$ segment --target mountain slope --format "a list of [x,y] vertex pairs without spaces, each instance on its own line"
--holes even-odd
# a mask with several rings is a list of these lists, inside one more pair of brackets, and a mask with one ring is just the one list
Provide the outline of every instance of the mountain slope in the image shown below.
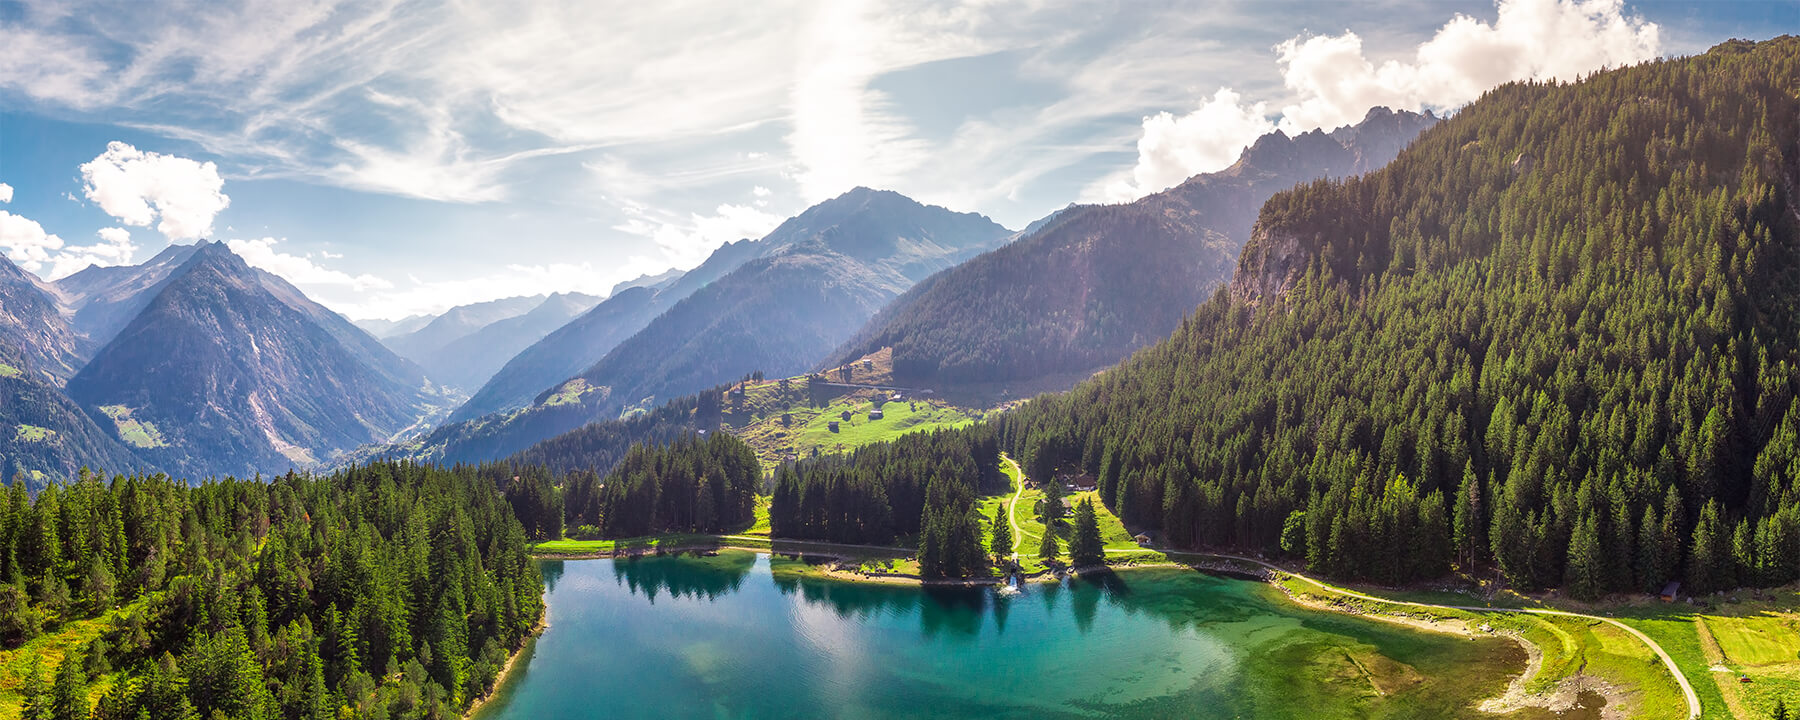
[[[0,338],[5,338],[12,347],[12,351],[21,356],[16,362],[48,382],[59,385],[72,375],[83,362],[84,341],[70,327],[61,312],[52,288],[47,287],[34,276],[20,269],[4,256],[0,256]],[[17,371],[23,368],[7,365]]]
[[0,478],[10,482],[16,476],[24,479],[34,491],[50,480],[74,479],[82,466],[105,472],[132,472],[146,467],[131,451],[111,436],[60,389],[85,360],[86,340],[72,330],[61,310],[55,290],[0,255]]
[[455,387],[470,388],[481,386],[508,361],[524,349],[598,304],[600,298],[578,293],[557,293],[550,296],[526,313],[492,322],[461,337],[446,343],[424,358],[416,358],[434,381]]
[[1701,56],[1600,73],[1573,85],[1513,84],[1496,89],[1426,134],[1382,171],[1345,181],[1313,183],[1270,199],[1230,286],[1161,343],[1064,396],[1043,398],[1005,416],[1003,434],[1033,476],[1087,471],[1122,518],[1175,546],[1234,546],[1297,554],[1314,570],[1393,583],[1491,566],[1516,587],[1560,586],[1576,597],[1659,588],[1672,577],[1696,595],[1743,585],[1779,585],[1800,579],[1800,215],[1800,37],[1759,43],[1729,42]]
[[911,384],[952,384],[1020,381],[1055,374],[1089,371],[1115,362],[1134,349],[1164,337],[1228,278],[1262,203],[1275,192],[1322,177],[1340,177],[1381,167],[1436,118],[1376,107],[1361,123],[1327,134],[1316,130],[1291,139],[1278,131],[1260,139],[1230,169],[1194,177],[1176,187],[1121,206],[1072,206],[1033,224],[1026,237],[923,282],[877,315],[856,337],[826,357],[820,368],[835,367],[886,347],[893,347],[896,379]]
[[155,437],[138,439],[138,454],[159,469],[196,477],[226,473],[244,475],[309,465],[365,443],[381,441],[416,422],[432,400],[423,373],[329,310],[310,302],[288,283],[250,268],[221,243],[202,243],[163,283],[153,299],[69,383],[69,396],[112,417],[121,436],[131,440],[133,423],[156,427]]
[[168,278],[183,266],[197,249],[198,245],[170,245],[147,262],[133,266],[90,266],[53,283],[62,304],[71,311],[70,325],[84,340],[91,352],[107,344],[154,298]]
[[[883,207],[904,196],[859,188],[817,205],[788,220],[762,238],[722,244],[700,265],[682,273],[660,275],[653,285],[644,286],[635,280],[582,316],[519,353],[449,417],[452,422],[472,420],[489,414],[531,405],[538,395],[587,369],[677,303],[752,260],[773,255],[798,242],[809,240],[830,228],[874,221],[878,213],[871,213],[870,201]],[[888,264],[880,264],[883,271],[913,273],[906,285],[919,279],[918,268],[941,269],[979,253],[968,249],[912,244],[897,237],[870,240],[840,248],[840,252],[854,258],[882,258]]]
[[[987,250],[1010,235],[1006,229],[979,215],[924,206],[896,193],[858,188],[792,217],[762,240],[730,243],[656,295],[637,299],[636,313],[658,313],[630,337],[621,339],[592,366],[536,395],[528,408],[458,421],[436,430],[424,440],[423,456],[475,461],[503,457],[594,420],[616,417],[627,406],[649,407],[759,370],[774,376],[799,374],[856,329],[880,306],[921,278]],[[540,351],[572,327],[596,325],[590,319],[638,290],[627,290],[515,358],[509,367]],[[504,370],[489,385],[503,380]]]

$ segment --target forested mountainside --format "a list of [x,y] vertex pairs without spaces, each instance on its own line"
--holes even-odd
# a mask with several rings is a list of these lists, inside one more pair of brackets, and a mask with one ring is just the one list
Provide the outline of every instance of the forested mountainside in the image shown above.
[[31,360],[9,342],[9,338],[0,336],[0,477],[38,488],[50,480],[73,477],[83,466],[117,472],[133,471],[146,466],[132,452],[101,427],[45,375],[36,371]]
[[[591,422],[617,418],[626,407],[648,408],[757,371],[773,376],[799,375],[864,322],[875,310],[918,279],[986,250],[1007,237],[1009,231],[984,217],[920,204],[896,193],[858,188],[791,218],[760,242],[739,242],[714,252],[714,259],[756,256],[709,282],[706,263],[642,302],[653,310],[675,293],[691,292],[583,372],[538,393],[529,408],[446,424],[424,439],[420,457],[453,457],[474,461],[499,459]],[[612,306],[617,299],[649,291],[632,289],[603,304],[525,353],[535,353],[557,336]],[[504,381],[505,369],[488,386]]]
[[1004,416],[997,430],[1033,477],[1088,472],[1116,512],[1174,547],[1223,546],[1293,553],[1316,571],[1392,582],[1439,575],[1452,566],[1493,566],[1517,587],[1564,586],[1576,596],[1650,588],[1677,577],[1696,593],[1742,584],[1780,584],[1800,578],[1800,412],[1796,322],[1800,317],[1800,37],[1729,43],[1700,56],[1599,73],[1577,84],[1516,83],[1500,87],[1425,134],[1384,170],[1343,181],[1320,181],[1271,198],[1232,281],[1167,339],[1067,394],[1042,397]]
[[818,367],[834,367],[891,346],[897,381],[917,385],[1007,382],[1092,370],[1116,362],[1133,350],[1163,338],[1229,277],[1263,202],[1276,192],[1318,178],[1346,176],[1382,167],[1436,117],[1377,107],[1358,124],[1327,133],[1317,130],[1292,138],[1278,131],[1259,139],[1227,170],[1196,176],[1173,188],[1124,205],[1072,206],[1040,222],[1041,226],[1021,239],[925,280],[889,305]]
[[112,419],[117,436],[134,446],[136,454],[156,469],[197,477],[228,473],[246,475],[308,465],[366,443],[383,441],[418,421],[436,400],[419,368],[393,355],[364,332],[306,298],[285,282],[250,268],[221,243],[202,244],[181,267],[160,283],[154,299],[68,383],[70,397]]
[[[492,689],[497,674],[542,617],[543,580],[527,554],[527,535],[499,486],[516,471],[506,467],[443,469],[407,464],[376,464],[317,478],[288,474],[267,482],[226,479],[193,486],[162,477],[118,477],[107,483],[92,475],[49,487],[30,499],[20,483],[0,497],[0,646],[43,651],[43,663],[11,668],[23,673],[24,717],[44,717],[97,691],[97,717],[190,719],[221,717],[249,720],[344,717],[437,718],[455,715]],[[73,636],[94,638],[53,657],[51,644],[78,622],[92,627]]]

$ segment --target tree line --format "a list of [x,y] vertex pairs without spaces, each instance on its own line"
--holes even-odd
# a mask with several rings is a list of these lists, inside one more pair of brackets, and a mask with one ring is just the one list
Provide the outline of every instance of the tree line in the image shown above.
[[[465,468],[450,470],[404,463],[378,463],[317,477],[291,473],[265,482],[227,478],[193,486],[160,475],[102,478],[84,472],[73,483],[49,485],[32,498],[18,477],[0,500],[0,643],[14,649],[82,620],[104,617],[100,633],[54,666],[34,661],[23,679],[24,718],[207,718],[290,719],[451,717],[491,689],[498,672],[542,616],[542,580],[528,556],[525,533],[498,489],[506,479]],[[104,680],[108,688],[90,708],[89,686]]]

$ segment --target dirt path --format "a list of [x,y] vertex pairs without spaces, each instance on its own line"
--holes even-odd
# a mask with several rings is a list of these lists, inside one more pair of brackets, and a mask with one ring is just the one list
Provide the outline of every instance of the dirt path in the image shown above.
[[1208,553],[1214,556],[1252,563],[1265,568],[1283,573],[1328,591],[1356,598],[1399,606],[1479,612],[1512,613],[1563,616],[1599,621],[1618,627],[1641,641],[1656,654],[1680,686],[1688,706],[1690,720],[1698,720],[1701,714],[1701,707],[1698,697],[1689,681],[1666,651],[1652,639],[1637,629],[1611,618],[1554,610],[1530,608],[1500,608],[1430,604],[1381,598],[1334,586],[1254,558],[1224,554]]
[[1009,457],[1003,455],[1002,460],[1013,469],[1019,478],[1018,487],[1013,498],[1009,501],[1007,513],[1012,533],[1012,555],[1015,562],[1018,558],[1018,548],[1022,538],[1022,531],[1016,520],[1016,505],[1025,490],[1025,477],[1021,467]]

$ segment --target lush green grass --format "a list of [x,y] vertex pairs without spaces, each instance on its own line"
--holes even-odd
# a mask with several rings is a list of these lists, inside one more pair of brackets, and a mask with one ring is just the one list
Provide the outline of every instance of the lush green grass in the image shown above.
[[0,378],[16,378],[23,374],[20,369],[4,363],[0,363]]
[[16,430],[16,440],[20,442],[45,442],[57,435],[56,431],[43,427],[25,424],[19,424]]
[[1710,617],[1706,620],[1726,659],[1734,663],[1751,666],[1793,664],[1800,659],[1800,634],[1795,631],[1790,618],[1768,615],[1755,617]]
[[575,378],[560,386],[557,393],[544,400],[543,406],[557,406],[575,404],[580,403],[585,396],[594,391],[604,391],[604,389],[592,387],[583,379]]
[[1622,619],[1654,640],[1670,655],[1692,685],[1702,705],[1705,720],[1731,720],[1733,717],[1718,686],[1714,681],[1692,619],[1671,614],[1662,617]]
[[154,448],[167,446],[165,441],[153,423],[134,419],[130,408],[123,405],[106,405],[99,408],[105,415],[114,421],[121,439],[132,446],[140,448]]
[[532,547],[533,554],[562,555],[608,553],[620,550],[636,548],[650,549],[717,542],[717,536],[685,533],[672,533],[635,538],[610,540],[586,540],[564,539],[541,542]]
[[760,495],[756,499],[754,508],[752,525],[741,533],[745,535],[769,536],[771,532],[770,522],[770,508],[771,500],[770,496]]

